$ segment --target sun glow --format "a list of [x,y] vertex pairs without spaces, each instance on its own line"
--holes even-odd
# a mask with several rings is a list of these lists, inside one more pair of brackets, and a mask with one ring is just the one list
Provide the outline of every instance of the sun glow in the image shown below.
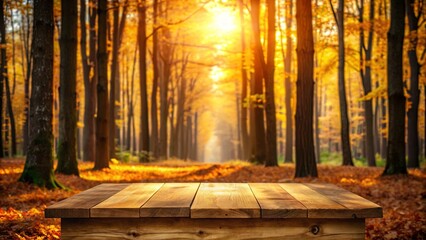
[[220,10],[214,11],[214,15],[213,24],[214,29],[223,33],[229,33],[237,29],[236,18],[235,20],[235,15],[232,11],[228,10],[225,8],[221,8]]
[[238,29],[238,18],[237,20],[238,15],[237,12],[229,7],[224,6],[221,4],[216,4],[218,3],[214,4],[210,4],[206,6],[207,10],[211,13],[212,16],[210,26],[210,30],[217,34],[228,34]]

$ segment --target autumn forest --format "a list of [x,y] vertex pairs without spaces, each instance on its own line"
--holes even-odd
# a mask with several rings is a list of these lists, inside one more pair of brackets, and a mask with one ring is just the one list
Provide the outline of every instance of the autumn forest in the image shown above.
[[[142,168],[174,161],[187,165],[219,167],[208,174],[220,174],[215,177],[204,175],[204,180],[218,180],[223,171],[248,165],[260,172],[270,172],[272,178],[255,179],[259,181],[277,181],[284,176],[275,178],[280,170],[286,177],[314,179],[341,171],[353,175],[358,167],[367,173],[359,179],[395,177],[408,176],[413,185],[425,180],[426,137],[426,1],[419,0],[186,0],[0,0],[0,70],[0,172],[1,177],[13,172],[12,183],[29,184],[48,189],[66,189],[83,190],[93,186],[90,179],[92,173],[101,181],[109,181],[104,175],[111,171],[122,174],[120,166]],[[339,175],[323,181],[345,185],[362,196],[372,196],[355,187],[365,184],[342,182],[345,178]],[[403,236],[425,236],[425,217],[423,213],[419,227]],[[383,222],[368,222],[370,237],[379,236],[374,226],[383,226]],[[223,181],[252,181],[256,176],[245,177]],[[158,179],[177,180],[174,170],[168,170],[174,177],[158,176]],[[424,187],[417,185],[417,194],[425,196]],[[126,181],[145,180],[130,174]],[[192,175],[177,181],[200,180]],[[2,190],[11,189],[4,177]],[[385,219],[396,218],[392,214],[386,210]],[[373,199],[385,199],[384,195],[373,195]],[[155,177],[146,176],[146,181],[154,181]],[[60,200],[59,195],[50,201]],[[85,181],[79,185],[74,181]]]

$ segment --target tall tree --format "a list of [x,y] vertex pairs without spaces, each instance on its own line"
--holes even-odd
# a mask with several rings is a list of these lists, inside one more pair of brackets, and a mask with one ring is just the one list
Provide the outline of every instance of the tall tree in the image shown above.
[[353,163],[350,142],[350,136],[349,131],[350,131],[348,111],[346,95],[345,78],[345,59],[344,22],[344,0],[339,0],[338,3],[337,15],[332,4],[331,0],[329,2],[332,9],[338,30],[338,54],[339,58],[338,71],[338,81],[339,103],[340,109],[341,131],[341,143],[342,147],[343,159],[342,165],[354,165]]
[[[1,62],[0,66],[1,68],[0,84],[1,88],[3,88],[3,84],[1,84],[3,82],[5,83],[7,106],[7,115],[10,121],[11,133],[12,140],[11,145],[11,155],[13,156],[17,154],[16,131],[16,127],[14,115],[12,105],[11,93],[8,75],[8,71],[6,47],[7,42],[6,38],[5,15],[5,1],[0,2],[1,6],[0,21],[1,47]],[[0,142],[1,147],[3,151],[3,147],[2,142]],[[0,97],[4,97],[3,96],[0,91]],[[4,126],[1,123],[0,123],[0,126]],[[1,107],[0,110],[1,112]]]
[[84,117],[83,140],[83,161],[90,161],[94,162],[96,158],[96,151],[95,142],[96,138],[95,129],[95,117],[97,93],[96,89],[97,83],[97,75],[96,66],[97,64],[96,55],[96,4],[95,0],[89,0],[88,16],[89,18],[89,56],[87,52],[87,41],[86,18],[86,0],[80,0],[80,25],[81,39],[80,46],[83,72],[85,101],[84,104]]
[[32,79],[30,115],[30,139],[28,151],[24,169],[19,181],[30,183],[51,189],[54,188],[62,187],[55,179],[53,171],[53,133],[52,129],[53,105],[53,68],[54,46],[54,33],[53,0],[34,0],[33,50],[34,66],[32,74]]
[[420,70],[420,66],[417,54],[418,38],[419,18],[424,12],[423,8],[426,8],[424,1],[416,1],[418,2],[423,2],[417,6],[418,9],[416,14],[415,6],[416,0],[405,0],[410,35],[410,44],[408,48],[408,54],[410,66],[410,87],[409,92],[410,96],[408,100],[411,104],[407,114],[408,118],[408,167],[413,168],[420,168],[419,159],[419,146],[418,123],[418,114],[420,95],[419,82]]
[[296,162],[295,177],[306,177],[310,176],[314,177],[318,176],[315,158],[313,134],[313,107],[314,85],[313,73],[314,61],[313,31],[312,22],[312,4],[310,0],[297,0],[296,5],[297,41],[297,61],[298,65],[297,74],[297,90],[296,92],[297,98],[295,122],[296,128],[295,137],[296,135]]
[[108,103],[108,69],[107,71],[108,63],[107,38],[107,0],[98,0],[98,27],[97,42],[98,46],[97,57],[97,71],[98,75],[97,96],[97,102],[96,133],[96,157],[94,169],[99,170],[105,168],[109,168],[109,159],[110,161],[109,151],[108,110],[109,112]]
[[159,38],[157,29],[158,19],[159,5],[158,0],[153,0],[153,24],[155,28],[152,36],[153,40],[152,55],[153,77],[152,82],[151,105],[151,129],[150,150],[153,154],[154,157],[158,157],[158,115],[157,102],[159,74],[159,63],[158,58],[159,50],[158,52],[159,46]]
[[292,63],[293,41],[291,35],[291,31],[293,16],[293,0],[286,0],[286,12],[285,16],[286,22],[286,50],[284,59],[285,81],[285,100],[286,122],[286,138],[285,155],[284,162],[288,163],[293,161],[293,114],[291,102],[292,96],[292,86],[291,79]]
[[391,14],[390,18],[391,24],[388,33],[388,54],[387,58],[388,98],[388,107],[389,119],[387,151],[387,160],[383,175],[400,174],[407,174],[405,158],[405,108],[406,100],[404,94],[403,71],[403,46],[405,21],[405,5],[404,1],[398,0],[391,0],[390,3]]
[[[22,63],[22,72],[25,73],[24,86],[24,91],[25,105],[24,110],[25,118],[24,125],[22,129],[23,141],[22,146],[23,150],[23,154],[26,155],[29,142],[29,118],[30,82],[32,67],[32,52],[31,50],[32,46],[31,39],[32,41],[31,32],[31,27],[32,23],[31,18],[32,15],[31,8],[27,6],[25,9],[25,14],[21,14],[21,40],[23,43],[22,55],[22,59],[25,59],[25,65],[23,60]],[[27,5],[30,3],[26,3]]]
[[[126,21],[127,11],[127,1],[123,1],[123,5],[121,8],[119,0],[115,0],[111,3],[113,4],[112,43],[111,73],[109,97],[110,101],[109,108],[109,144],[110,158],[115,157],[116,146],[119,145],[120,135],[120,128],[115,121],[119,119],[119,109],[121,104],[120,93],[120,60],[120,52],[123,34]],[[120,9],[122,10],[120,15]]]
[[[368,95],[372,91],[371,74],[371,65],[373,45],[373,30],[374,26],[375,4],[375,0],[370,0],[369,9],[369,21],[370,25],[368,29],[367,43],[365,43],[364,22],[364,13],[365,7],[364,0],[359,1],[361,2],[356,1],[358,9],[358,20],[361,25],[360,34],[359,54],[360,56],[360,74],[364,91],[364,95]],[[364,105],[365,114],[366,136],[366,154],[368,166],[376,166],[375,156],[374,131],[374,123],[373,108],[372,99],[366,99]]]
[[[139,65],[140,87],[141,92],[140,97],[141,104],[140,129],[140,151],[143,151],[146,155],[149,151],[149,123],[148,104],[147,81],[147,74],[146,51],[147,47],[146,30],[146,2],[143,0],[138,4],[138,37],[139,59]],[[146,159],[141,158],[140,161],[145,161]]]
[[249,143],[248,124],[247,126],[248,116],[248,110],[247,106],[248,96],[248,78],[246,68],[247,55],[246,52],[245,26],[244,15],[244,0],[239,0],[239,10],[241,30],[241,51],[242,55],[241,62],[241,73],[242,77],[241,94],[241,99],[240,103],[241,111],[240,119],[241,125],[240,124],[241,129],[242,151],[242,158],[246,160],[249,158],[250,150]]
[[76,88],[77,52],[77,23],[78,17],[77,4],[78,4],[77,0],[61,0],[61,22],[60,45],[60,98],[59,121],[59,143],[57,152],[58,162],[56,172],[71,175],[79,175],[79,173],[76,153],[77,121]]
[[277,141],[276,118],[275,100],[274,87],[274,76],[275,60],[274,62],[275,54],[276,37],[275,24],[275,0],[267,0],[268,15],[268,27],[267,50],[267,55],[266,70],[266,74],[264,74],[265,86],[265,101],[266,123],[266,142],[267,152],[265,162],[265,166],[278,166],[277,157]]
[[255,129],[250,129],[251,139],[251,160],[256,163],[264,163],[266,156],[266,145],[264,124],[263,95],[263,89],[264,59],[260,35],[260,28],[259,24],[260,16],[260,2],[257,0],[251,0],[251,16],[253,36],[254,44],[253,48],[254,54],[254,72],[251,95],[256,99],[251,105],[253,106],[253,124],[250,125]]

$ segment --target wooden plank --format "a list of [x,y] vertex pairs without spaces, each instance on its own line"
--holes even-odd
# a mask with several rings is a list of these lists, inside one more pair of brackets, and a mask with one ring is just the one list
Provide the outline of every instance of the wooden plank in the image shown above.
[[128,186],[130,184],[101,184],[75,195],[52,205],[45,209],[45,218],[90,218],[90,208],[101,202],[116,193]]
[[248,239],[273,239],[277,240],[290,239],[364,239],[364,219],[309,219],[305,218],[291,219],[263,219],[255,218],[240,220],[242,219],[204,219],[182,218],[129,218],[119,219],[63,219],[61,226],[62,231],[60,239],[141,239],[148,240],[171,239],[231,239],[235,240]]
[[332,200],[340,204],[353,211],[353,218],[380,218],[383,216],[382,209],[380,206],[364,198],[344,189],[338,187],[332,184],[316,184],[310,183],[305,185],[318,192],[326,196]]
[[283,183],[279,185],[296,199],[308,209],[308,218],[352,218],[353,211],[332,200],[329,198],[308,187],[303,184],[297,183]]
[[130,185],[114,195],[102,202],[98,204],[90,209],[90,216],[94,218],[109,217],[121,217],[119,218],[130,217],[128,218],[134,217],[139,218],[139,209],[154,193],[159,190],[164,183],[135,183]]
[[260,208],[248,184],[244,183],[201,183],[201,184],[191,207],[191,218],[260,218]]
[[299,202],[276,183],[250,183],[249,185],[255,196],[261,208],[261,218],[307,218],[307,211],[306,207]]
[[201,183],[165,183],[160,190],[155,193],[140,209],[140,217],[190,217],[190,207],[193,200],[200,184]]

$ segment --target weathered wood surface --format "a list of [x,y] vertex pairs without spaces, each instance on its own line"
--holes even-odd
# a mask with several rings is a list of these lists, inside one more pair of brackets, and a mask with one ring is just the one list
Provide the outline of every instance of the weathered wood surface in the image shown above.
[[193,200],[200,184],[198,183],[165,183],[163,187],[150,199],[140,208],[140,217],[190,217],[190,208]]
[[45,211],[45,217],[50,218],[58,217],[65,218],[90,218],[90,208],[103,201],[126,187],[130,184],[102,184],[82,192],[48,207]]
[[260,208],[248,184],[242,183],[201,183],[201,184],[191,207],[191,218],[260,218]]
[[342,205],[347,208],[352,210],[353,214],[352,218],[367,218],[382,217],[382,208],[378,205],[359,196],[348,191],[331,184],[314,184],[304,184],[312,189],[326,196],[330,199]]
[[218,218],[359,218],[382,217],[382,210],[380,206],[350,192],[330,184],[272,183],[152,183],[135,183],[133,184],[103,184],[48,207],[45,212],[46,217],[75,218],[98,218],[115,217],[119,218],[160,217]]
[[299,183],[284,183],[279,185],[282,187],[296,199],[305,206],[308,210],[308,218],[352,218],[354,213],[354,209],[349,209],[316,191],[303,184]]
[[254,194],[261,208],[261,218],[307,218],[307,210],[305,206],[304,206],[292,196],[281,187],[277,184],[249,183],[250,187]]
[[132,217],[139,218],[139,211],[142,205],[149,199],[153,196],[153,194],[159,190],[164,183],[136,183],[128,186],[119,192],[102,202],[91,208],[90,213],[91,217],[121,217],[119,218]]
[[180,218],[127,218],[123,219],[63,219],[61,239],[144,239],[148,240],[169,239],[271,239],[279,240],[284,239],[307,239],[314,238],[335,240],[336,239],[364,239],[364,219],[309,219],[305,218],[299,219],[261,219],[257,218],[245,219],[202,219]]

